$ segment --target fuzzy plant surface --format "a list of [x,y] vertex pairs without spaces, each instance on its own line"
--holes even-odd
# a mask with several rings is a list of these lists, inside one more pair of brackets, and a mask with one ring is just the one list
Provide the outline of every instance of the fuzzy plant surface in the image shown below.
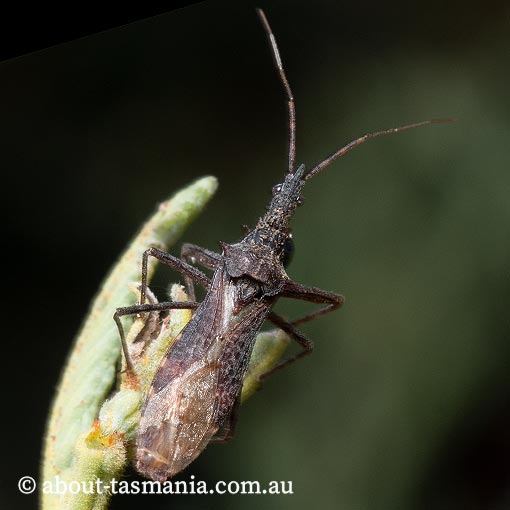
[[[43,450],[40,496],[41,510],[103,510],[107,508],[110,494],[105,488],[121,478],[130,457],[130,452],[140,419],[140,406],[160,360],[179,332],[191,318],[191,310],[173,310],[162,321],[157,314],[150,314],[146,317],[126,320],[128,346],[134,363],[135,377],[127,377],[125,370],[119,374],[117,367],[121,351],[119,335],[112,317],[116,308],[134,304],[138,298],[142,253],[151,246],[167,251],[181,236],[188,224],[199,215],[216,190],[218,181],[213,177],[204,177],[191,184],[160,205],[129,244],[102,284],[75,340],[62,374],[49,416]],[[258,334],[242,390],[242,402],[258,389],[260,375],[276,364],[287,347],[289,339],[283,332],[277,330]],[[172,300],[182,301],[187,299],[184,289],[174,284],[169,292]],[[54,489],[58,482],[62,490],[57,494],[48,492],[50,484]],[[153,274],[155,261],[150,260],[148,278]],[[107,399],[116,381],[117,391]],[[151,293],[149,299],[157,300]],[[153,328],[159,328],[156,335]]]

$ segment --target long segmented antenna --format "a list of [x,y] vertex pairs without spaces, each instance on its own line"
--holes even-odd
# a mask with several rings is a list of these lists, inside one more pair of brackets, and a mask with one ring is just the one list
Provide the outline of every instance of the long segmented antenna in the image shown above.
[[288,81],[284,71],[276,40],[265,15],[262,9],[257,8],[256,11],[260,18],[270,43],[273,56],[283,87],[287,97],[287,102],[289,122],[289,142],[288,165],[288,173],[293,173],[295,164],[296,148],[296,122],[294,98]]
[[[256,11],[263,25],[270,43],[272,53],[287,99],[289,122],[289,138],[288,171],[289,174],[294,172],[296,152],[296,121],[294,97],[285,73],[275,37],[263,10],[257,7]],[[319,163],[304,175],[304,179],[307,180],[317,174],[335,160],[359,145],[370,139],[383,135],[395,133],[421,126],[434,123],[441,123],[452,122],[456,120],[452,118],[444,118],[440,119],[433,119],[405,125],[366,134],[359,137],[342,147]]]
[[382,135],[391,134],[421,126],[434,123],[441,123],[452,122],[456,120],[452,118],[446,118],[442,119],[433,119],[410,124],[366,134],[359,137],[342,147],[319,163],[304,175],[304,179],[307,180],[314,176],[326,167],[337,158],[342,156],[346,153],[368,140]]

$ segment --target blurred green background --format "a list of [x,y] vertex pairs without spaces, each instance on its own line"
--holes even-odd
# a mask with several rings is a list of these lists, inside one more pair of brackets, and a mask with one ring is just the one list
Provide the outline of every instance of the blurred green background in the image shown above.
[[[213,445],[179,478],[211,480],[292,480],[294,496],[116,497],[111,508],[256,508],[425,509],[501,509],[509,507],[509,410],[510,192],[510,10],[506,2],[394,2],[390,3],[258,1],[272,24],[296,100],[298,160],[310,166],[362,133],[435,117],[458,117],[455,124],[430,126],[371,141],[328,168],[304,188],[305,200],[293,223],[296,252],[288,273],[295,280],[345,294],[345,307],[302,328],[317,343],[314,355],[274,376],[242,410],[235,440],[226,445]],[[74,335],[98,285],[119,252],[160,200],[200,176],[211,173],[220,179],[220,190],[204,215],[189,230],[184,240],[217,250],[217,240],[232,242],[240,238],[242,224],[254,225],[285,169],[287,144],[285,103],[265,38],[251,2],[208,2],[8,61],[0,64],[1,122],[5,250],[10,262],[4,265],[4,372],[9,382],[4,387],[2,494],[8,508],[36,508],[35,497],[19,496],[14,487],[20,475],[37,474],[41,438],[54,387]],[[277,305],[282,314],[293,316],[309,308],[288,302]],[[173,275],[164,269],[156,285],[161,292]]]

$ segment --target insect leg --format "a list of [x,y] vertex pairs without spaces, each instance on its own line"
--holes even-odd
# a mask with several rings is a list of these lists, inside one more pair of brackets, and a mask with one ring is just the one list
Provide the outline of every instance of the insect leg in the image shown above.
[[190,262],[193,264],[197,263],[208,269],[214,270],[217,264],[221,259],[221,255],[212,251],[196,245],[188,243],[183,243],[181,250],[181,256],[186,262]]
[[[208,269],[214,270],[221,257],[219,254],[196,245],[188,243],[183,243],[181,250],[181,259],[188,263],[193,265],[198,264]],[[184,275],[185,285],[187,293],[191,300],[195,300],[195,293],[192,278],[187,275]]]
[[344,296],[317,288],[304,286],[296,282],[289,280],[285,285],[280,296],[303,300],[327,305],[302,317],[290,322],[273,312],[268,315],[268,319],[298,342],[303,350],[291,357],[280,362],[274,367],[260,376],[261,380],[278,370],[304,356],[311,353],[313,349],[313,342],[309,339],[294,326],[308,321],[334,310],[339,307],[344,303]]
[[234,436],[236,425],[238,420],[240,404],[240,394],[236,399],[236,400],[229,416],[226,421],[215,435],[211,440],[211,442],[216,442],[220,443],[229,441]]
[[140,304],[124,307],[117,308],[114,314],[113,318],[117,326],[120,336],[123,353],[125,358],[128,371],[134,373],[133,366],[129,353],[124,330],[120,318],[121,316],[141,313],[145,312],[164,311],[171,309],[194,309],[198,307],[199,303],[192,301],[187,301],[185,302],[168,302],[154,303]]
[[297,329],[293,324],[277,314],[273,312],[270,312],[267,318],[277,326],[284,331],[296,341],[297,341],[302,348],[302,350],[295,355],[280,362],[271,369],[259,376],[259,380],[261,381],[276,371],[292,363],[298,359],[312,352],[314,347],[313,342]]
[[281,297],[285,297],[307,301],[320,304],[324,304],[327,305],[323,307],[295,320],[291,321],[292,325],[302,324],[334,310],[342,306],[346,299],[342,295],[327,291],[314,287],[307,287],[291,280],[286,282],[286,283],[280,295]]
[[164,264],[176,270],[185,276],[195,281],[206,288],[209,286],[209,278],[202,272],[193,266],[182,260],[170,254],[156,248],[152,247],[144,251],[142,258],[141,292],[140,299],[140,305],[144,305],[145,301],[147,289],[147,269],[148,257],[152,256]]

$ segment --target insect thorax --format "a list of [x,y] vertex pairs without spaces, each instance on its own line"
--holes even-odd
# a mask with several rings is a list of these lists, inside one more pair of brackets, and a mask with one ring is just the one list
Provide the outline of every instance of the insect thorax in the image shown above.
[[281,289],[285,280],[288,278],[277,252],[270,247],[264,244],[258,244],[247,242],[246,239],[233,245],[222,243],[223,253],[226,269],[230,277],[235,278],[248,277],[261,284],[261,289],[265,295],[276,295]]

